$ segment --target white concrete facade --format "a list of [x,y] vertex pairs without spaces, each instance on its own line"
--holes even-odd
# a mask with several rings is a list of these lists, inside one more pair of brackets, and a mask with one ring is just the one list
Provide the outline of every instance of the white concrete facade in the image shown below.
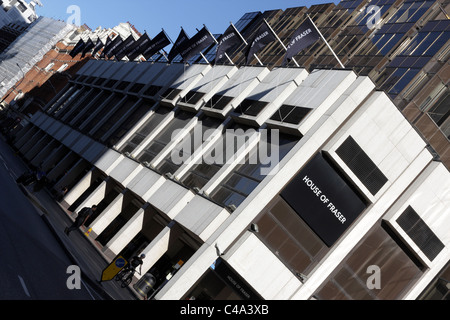
[[[87,135],[96,131],[92,128],[72,128],[55,114],[39,113],[32,118],[30,127],[21,132],[16,144],[20,151],[40,160],[60,159],[54,170],[62,170],[70,163],[59,148],[47,158],[37,152],[39,147],[54,139],[92,167],[82,180],[72,182],[73,186],[65,198],[65,203],[72,206],[90,186],[95,171],[108,178],[78,204],[78,208],[100,202],[107,197],[107,183],[114,182],[119,192],[89,226],[95,235],[100,235],[121,217],[129,217],[105,242],[103,250],[114,256],[125,250],[134,238],[144,234],[148,241],[142,243],[142,252],[146,253],[145,269],[150,270],[167,252],[175,261],[180,247],[189,247],[192,252],[173,276],[156,294],[155,299],[182,299],[195,288],[219,258],[249,285],[251,290],[264,299],[310,299],[323,287],[375,226],[385,221],[408,248],[407,255],[416,257],[423,267],[419,279],[412,281],[397,298],[415,300],[450,259],[450,239],[448,229],[450,217],[450,174],[441,163],[435,162],[424,141],[385,94],[375,90],[374,84],[366,77],[358,77],[350,70],[316,70],[311,73],[299,68],[279,68],[272,70],[261,67],[243,67],[199,65],[189,66],[126,62],[89,61],[79,72],[80,80],[74,79],[72,85],[115,91],[120,82],[129,83],[123,97],[116,106],[117,111],[131,95],[138,97],[136,108],[146,100],[149,108],[135,121],[111,149]],[[330,247],[323,246],[323,253],[302,279],[260,234],[248,231],[249,226],[266,213],[282,192],[317,154],[324,154],[337,173],[365,203],[366,207]],[[215,146],[224,133],[224,124],[233,123],[259,129],[276,129],[298,140],[271,173],[258,182],[241,203],[233,210],[209,197],[240,168],[245,157],[257,146],[259,138],[246,145],[239,156],[219,168],[203,186],[196,188],[186,185],[184,178],[193,171],[202,171],[195,164],[203,154],[193,154],[174,173],[164,174],[155,169],[182,140],[181,135],[158,149],[158,154],[151,163],[140,163],[136,157],[156,140],[182,111],[190,112],[193,116],[182,124],[188,133],[205,117],[219,118],[223,124],[215,129],[220,134],[202,143],[204,153]],[[338,150],[350,136],[387,180],[374,194],[349,163],[340,156]],[[425,256],[422,249],[396,221],[409,205],[444,246],[432,261]],[[298,123],[276,121],[272,116],[284,105],[311,109]],[[121,148],[134,139],[158,112],[159,108],[170,108],[170,112],[162,116],[151,132],[134,144],[134,150],[126,154],[120,153]],[[266,102],[262,111],[255,115],[233,112],[246,99]],[[124,194],[132,194],[143,206],[125,214]],[[83,82],[89,77],[111,79],[118,81],[111,89],[104,88],[105,83],[93,86]],[[216,95],[228,97],[228,102],[221,110],[208,103]],[[194,104],[182,99],[195,92],[204,93],[203,98]],[[157,213],[156,223],[147,224],[149,207]],[[159,88],[159,95],[145,96],[146,89],[152,86]],[[64,102],[54,98],[55,104],[46,107],[50,112]],[[178,89],[172,99],[162,97],[163,93]],[[129,90],[136,84],[144,85],[137,93]],[[125,116],[115,123],[117,129],[127,120]],[[109,114],[100,120],[106,122]]]

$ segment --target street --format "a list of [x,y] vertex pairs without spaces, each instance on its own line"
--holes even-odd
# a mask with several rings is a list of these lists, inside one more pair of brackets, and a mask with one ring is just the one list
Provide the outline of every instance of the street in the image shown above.
[[73,272],[67,273],[69,267],[73,264],[35,208],[14,180],[26,169],[21,162],[17,160],[8,145],[1,138],[0,143],[0,254],[0,300],[93,300],[100,299],[99,295],[82,280],[80,289],[69,290],[66,283]]

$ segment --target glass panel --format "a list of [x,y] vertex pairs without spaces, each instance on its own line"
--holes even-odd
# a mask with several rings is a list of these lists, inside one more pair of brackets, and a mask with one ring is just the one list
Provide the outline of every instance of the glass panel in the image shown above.
[[[392,300],[401,298],[402,294],[409,286],[417,281],[421,275],[420,269],[397,244],[379,224],[375,229],[372,230],[350,254],[349,257],[341,267],[337,269],[328,281],[315,295],[320,299],[333,300],[351,299],[355,300],[370,299],[377,299]],[[372,274],[367,272],[368,266],[377,266],[381,273],[381,278],[380,289],[369,289],[368,282],[368,277]]]
[[235,168],[214,191],[211,195],[212,199],[225,206],[232,204],[236,206],[240,205],[245,199],[259,184],[269,173],[270,169],[275,167],[293,147],[298,141],[297,137],[290,136],[278,133],[278,141],[273,141],[279,147],[279,155],[272,157],[272,131],[265,138],[263,135],[261,140],[258,144],[247,156],[244,164],[238,164]]
[[[180,143],[176,145],[169,155],[164,159],[157,169],[160,173],[164,174],[169,172],[174,173],[181,165],[183,163],[202,145],[204,141],[206,141],[215,129],[217,129],[222,122],[222,120],[214,118],[208,117],[204,117],[196,124],[195,128],[191,130],[188,136],[183,139]],[[201,137],[197,137],[198,134],[201,134]],[[174,157],[175,154],[176,160]]]
[[124,153],[133,151],[137,146],[161,123],[161,122],[171,111],[171,109],[163,107],[159,107],[147,121],[131,138],[120,150],[120,152]]
[[279,197],[277,203],[254,222],[258,225],[259,231],[257,235],[264,244],[294,273],[302,273],[307,275],[319,261],[321,257],[327,249],[325,245],[311,230],[304,222],[291,208],[284,200]]
[[193,118],[193,114],[185,111],[183,111],[176,115],[174,119],[165,127],[145,149],[137,158],[138,161],[143,162],[151,162],[165,147],[171,140],[174,133],[179,129],[184,128],[189,121]]

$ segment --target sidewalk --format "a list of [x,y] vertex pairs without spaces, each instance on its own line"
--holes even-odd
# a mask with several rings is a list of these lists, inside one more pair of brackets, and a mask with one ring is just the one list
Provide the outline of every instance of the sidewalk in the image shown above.
[[[41,217],[55,237],[74,265],[80,266],[82,276],[82,281],[95,290],[97,294],[105,300],[140,300],[143,298],[135,291],[131,287],[121,288],[119,283],[115,281],[100,282],[101,277],[104,269],[110,264],[99,248],[95,248],[95,243],[84,234],[84,227],[71,232],[69,236],[64,233],[64,229],[72,224],[71,213],[64,209],[54,198],[46,188],[38,192],[33,192],[33,186],[26,187],[19,183],[20,189],[34,205]],[[19,157],[15,157],[14,161],[19,160],[12,166],[14,172],[17,176],[26,171],[28,167],[26,163]],[[16,153],[11,146],[5,140],[4,136],[0,135],[1,142],[8,146],[12,154]]]
[[103,271],[109,264],[86,237],[83,232],[82,228],[73,232],[68,236],[64,233],[64,229],[72,224],[71,219],[63,209],[51,196],[45,189],[36,193],[31,192],[32,187],[24,187],[20,185],[21,189],[40,212],[42,218],[54,235],[73,263],[79,266],[82,272],[82,280],[91,286],[105,300],[139,300],[130,288],[121,288],[119,284],[115,281],[104,282],[100,283],[101,276]]
[[103,271],[109,264],[84,234],[83,227],[71,233],[68,237],[63,230],[73,222],[65,211],[53,198],[46,189],[40,191],[35,193],[31,191],[32,187],[25,187],[20,185],[21,189],[40,212],[43,219],[75,265],[79,266],[82,272],[82,279],[93,288],[106,300],[140,300],[131,288],[121,288],[118,282],[113,281],[99,283]]
[[[86,283],[89,287],[95,290],[97,295],[106,300],[139,300],[142,298],[131,288],[121,288],[119,283],[115,281],[104,282],[100,282],[103,271],[109,264],[109,263],[98,248],[84,235],[83,227],[73,232],[69,236],[64,233],[64,229],[72,224],[73,220],[70,218],[70,214],[57,202],[46,188],[38,192],[33,192],[33,186],[25,187],[21,184],[19,184],[20,189],[34,205],[44,222],[48,225],[49,229],[53,234],[74,265],[79,266],[82,274],[82,281]],[[18,162],[13,166],[16,175],[19,175],[29,167],[17,156]],[[0,134],[0,140],[7,145],[4,136]],[[12,154],[15,153],[9,144],[9,149]]]

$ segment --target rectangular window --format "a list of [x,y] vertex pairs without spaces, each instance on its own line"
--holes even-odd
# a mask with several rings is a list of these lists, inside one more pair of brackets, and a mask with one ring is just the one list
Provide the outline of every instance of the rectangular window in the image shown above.
[[193,114],[185,111],[183,111],[178,114],[175,117],[150,143],[141,153],[137,158],[142,163],[146,162],[150,163],[166,146],[170,142],[175,130],[184,128],[189,121],[193,118]]
[[171,109],[163,107],[159,107],[147,121],[130,139],[120,150],[120,152],[125,153],[129,152],[130,153],[135,150],[138,146],[161,122],[166,116],[170,113]]
[[250,99],[246,99],[236,108],[235,113],[240,113],[244,115],[257,116],[268,104],[268,102],[252,100]]
[[257,236],[293,273],[299,276],[302,274],[308,275],[313,269],[328,250],[323,242],[282,198],[278,197],[275,205],[254,221],[258,228]]
[[[411,258],[398,244],[395,240],[391,238],[390,233],[383,225],[378,224],[369,232],[359,244],[357,244],[348,257],[336,270],[325,284],[314,295],[317,299],[324,300],[393,300],[400,299],[406,290],[412,286],[420,277],[422,273],[421,266],[417,265]],[[377,276],[376,272],[379,272],[379,288],[370,288],[369,285],[374,285],[375,280],[371,280]]]
[[152,103],[148,101],[143,101],[145,102],[140,103],[136,110],[130,114],[124,122],[108,137],[106,141],[106,145],[110,147],[113,146],[123,138],[127,132],[129,132],[138,121],[148,112],[151,107]]
[[[271,141],[271,131],[267,135],[267,141],[261,140],[255,148],[247,155],[245,163],[236,165],[236,167],[212,193],[211,198],[217,202],[225,206],[232,205],[239,206],[259,184],[265,177],[262,173],[261,168],[270,166],[275,167],[278,163],[269,163],[275,160],[281,161],[284,157],[295,145],[299,141],[298,137],[281,134],[279,134],[279,141],[273,143],[278,143],[279,151],[279,155],[272,160]],[[265,150],[261,152],[261,144],[264,144]]]
[[[196,165],[182,178],[182,183],[189,188],[193,188],[196,187],[200,189],[206,185],[221,168],[237,151],[233,139],[230,139],[228,135],[225,131],[228,129],[236,130],[241,129],[245,131],[249,128],[239,124],[233,124],[231,127],[224,129],[222,136],[214,146],[213,149],[205,154],[202,163]],[[227,154],[227,149],[233,151],[233,154]]]
[[138,98],[131,96],[129,96],[127,100],[122,104],[124,105],[119,106],[116,110],[103,124],[94,134],[93,132],[93,138],[96,139],[100,140],[112,127],[118,123],[120,123],[124,115],[137,103],[138,99]]
[[[191,130],[187,138],[184,139],[174,147],[173,151],[165,158],[157,168],[158,172],[162,174],[171,173],[175,173],[182,164],[177,161],[173,161],[173,155],[177,155],[178,160],[182,159],[184,163],[189,156],[193,155],[196,150],[200,147],[202,143],[208,139],[213,130],[219,127],[223,120],[215,118],[209,117],[204,117],[199,120],[194,129]],[[200,132],[201,132],[202,136],[201,138],[194,136]]]
[[278,121],[284,123],[295,124],[297,125],[301,123],[303,119],[307,116],[312,109],[301,107],[286,105],[282,105],[278,111],[274,113],[272,117],[269,119],[276,121]]
[[234,99],[231,97],[229,97],[221,95],[214,95],[205,105],[205,107],[212,108],[220,110],[222,110]]
[[399,225],[408,235],[427,257],[432,262],[436,257],[443,249],[444,245],[439,239],[427,225],[414,210],[410,205],[400,216],[397,220],[397,222]]
[[383,187],[388,180],[375,164],[356,142],[350,135],[341,146],[336,151],[337,154],[370,192],[374,195]]

